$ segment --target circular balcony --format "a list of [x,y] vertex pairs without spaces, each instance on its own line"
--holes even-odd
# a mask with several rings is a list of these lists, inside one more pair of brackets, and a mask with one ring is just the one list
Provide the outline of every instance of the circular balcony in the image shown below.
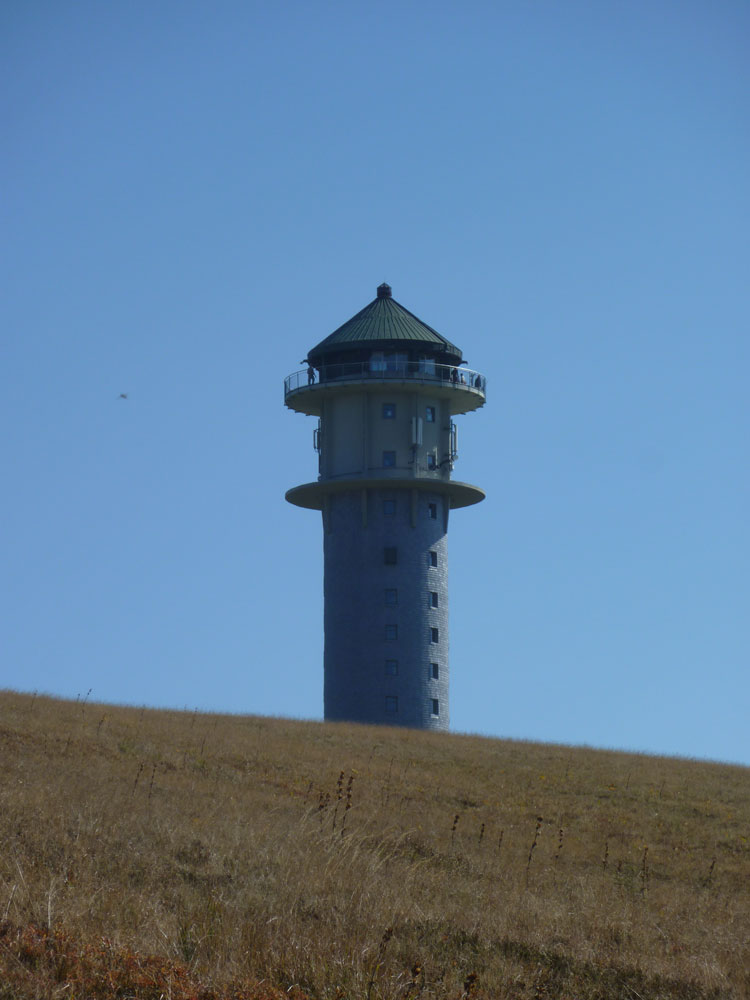
[[284,402],[291,409],[309,415],[320,415],[322,396],[331,391],[351,391],[355,386],[358,391],[381,391],[384,386],[397,387],[408,390],[419,390],[450,401],[450,414],[466,413],[478,409],[486,400],[487,378],[480,373],[461,366],[444,365],[429,361],[409,361],[399,365],[378,365],[371,361],[321,365],[319,369],[308,368],[293,373],[284,379]]

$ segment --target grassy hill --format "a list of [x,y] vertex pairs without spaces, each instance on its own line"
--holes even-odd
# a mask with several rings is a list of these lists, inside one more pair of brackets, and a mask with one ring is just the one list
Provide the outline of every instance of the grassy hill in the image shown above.
[[659,1000],[663,998],[746,998],[750,993],[750,774],[741,767],[566,747],[387,729],[84,704],[2,692],[0,704],[0,998],[199,998],[412,1000],[435,997]]

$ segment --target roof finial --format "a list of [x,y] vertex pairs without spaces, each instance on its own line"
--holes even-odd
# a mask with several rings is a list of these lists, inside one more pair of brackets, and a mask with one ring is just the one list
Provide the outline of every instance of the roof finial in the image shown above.
[[377,296],[379,299],[384,298],[392,298],[392,291],[391,286],[386,283],[382,283],[377,289]]

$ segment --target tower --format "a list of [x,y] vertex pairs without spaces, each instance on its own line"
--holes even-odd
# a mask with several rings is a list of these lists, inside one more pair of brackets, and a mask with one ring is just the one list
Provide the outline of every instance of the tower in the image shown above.
[[298,506],[322,511],[324,541],[324,719],[447,730],[449,723],[449,670],[447,534],[449,511],[482,501],[485,493],[478,487],[450,479],[457,454],[457,432],[452,417],[478,409],[485,403],[485,377],[464,367],[461,350],[394,300],[389,285],[382,284],[371,303],[308,352],[305,369],[285,378],[285,406],[319,420],[313,438],[319,461],[319,480],[289,489],[285,499]]

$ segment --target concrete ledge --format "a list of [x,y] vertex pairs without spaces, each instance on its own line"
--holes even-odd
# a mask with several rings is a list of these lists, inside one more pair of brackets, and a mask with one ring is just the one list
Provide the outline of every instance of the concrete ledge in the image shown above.
[[296,506],[322,511],[325,497],[335,493],[366,490],[414,490],[438,494],[448,498],[451,510],[476,504],[485,499],[486,493],[478,487],[462,482],[412,478],[387,478],[383,477],[331,480],[308,483],[292,488],[286,492],[285,499]]

